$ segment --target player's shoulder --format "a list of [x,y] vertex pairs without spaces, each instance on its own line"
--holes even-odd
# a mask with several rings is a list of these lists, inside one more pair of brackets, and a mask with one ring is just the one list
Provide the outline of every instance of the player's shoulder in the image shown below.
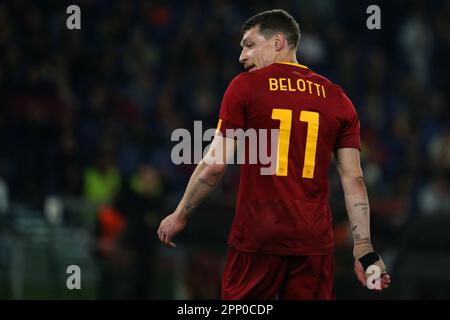
[[241,82],[239,83],[246,82],[250,82],[259,74],[257,74],[259,70],[252,71],[254,72],[243,71],[236,75],[232,80],[232,82]]
[[341,86],[335,83],[326,77],[313,71],[312,71],[317,78],[321,80],[322,84],[326,86],[328,90],[326,90],[330,93],[326,96],[332,96],[339,99],[344,101],[345,104],[350,103],[351,103],[350,99],[349,99],[344,90]]
[[266,80],[268,76],[274,74],[274,64],[252,71],[243,71],[241,72],[233,78],[230,84],[232,84],[235,86],[240,86],[245,88],[249,88],[253,87],[258,86]]
[[333,90],[336,94],[340,94],[344,92],[341,86],[340,86],[329,79],[325,76],[314,71],[310,69],[308,70],[320,81],[322,85],[324,85],[329,88]]
[[249,72],[241,72],[235,76],[230,82],[230,86],[244,86],[250,83],[251,81],[251,77]]
[[327,98],[332,99],[334,106],[338,108],[342,112],[346,112],[346,110],[353,110],[354,106],[352,102],[345,92],[343,88],[326,77],[312,70],[310,70],[317,82],[319,82],[326,87],[326,94]]
[[251,72],[245,71],[241,72],[234,77],[230,82],[228,88],[234,92],[238,92],[247,93],[252,90],[253,86],[254,88],[255,83],[259,83],[261,78],[257,73],[260,70],[258,70]]

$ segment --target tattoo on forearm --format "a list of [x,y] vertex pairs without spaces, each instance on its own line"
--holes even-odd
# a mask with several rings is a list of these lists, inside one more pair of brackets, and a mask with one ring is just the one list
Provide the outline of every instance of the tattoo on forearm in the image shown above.
[[357,231],[356,233],[357,225],[353,225],[353,223],[351,228],[353,239],[356,240],[360,238],[361,237],[359,233]]
[[367,215],[369,211],[369,204],[367,203],[357,203],[353,206],[356,207],[354,208],[361,207],[362,213],[365,215]]
[[[211,183],[202,178],[197,178],[197,181],[202,184],[207,186],[211,189],[207,191],[201,191],[201,193],[199,189],[200,187],[199,185],[195,185],[191,193],[190,198],[190,199],[194,200],[195,199],[195,205],[192,201],[188,200],[185,205],[186,212],[189,214],[193,212],[196,208],[209,194],[217,185],[218,181],[220,180],[220,176],[216,176],[219,178],[216,183]],[[196,199],[195,196],[199,194],[199,198]]]
[[191,202],[187,202],[185,205],[185,209],[189,212],[195,208],[195,207]]
[[362,202],[360,203],[356,203],[355,202],[354,207],[362,206],[366,206],[369,204],[367,203]]

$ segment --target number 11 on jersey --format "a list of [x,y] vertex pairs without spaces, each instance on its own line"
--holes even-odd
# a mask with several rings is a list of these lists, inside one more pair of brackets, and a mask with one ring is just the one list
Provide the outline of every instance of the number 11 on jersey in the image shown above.
[[[276,176],[287,176],[288,172],[288,158],[290,139],[292,120],[292,110],[276,108],[272,110],[272,119],[276,120],[280,120],[277,161],[276,172]],[[308,124],[304,157],[304,164],[302,173],[302,177],[312,179],[314,175],[315,159],[317,146],[319,123],[319,116],[318,112],[308,111],[301,111],[299,120]]]

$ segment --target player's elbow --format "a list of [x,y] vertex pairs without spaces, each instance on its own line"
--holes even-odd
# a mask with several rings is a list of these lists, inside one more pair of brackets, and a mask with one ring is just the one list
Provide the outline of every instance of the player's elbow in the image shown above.
[[342,181],[356,182],[361,183],[359,182],[364,182],[364,178],[362,170],[360,166],[356,166],[350,167],[349,166],[345,167],[342,164],[338,163],[336,167],[338,173]]
[[356,191],[361,190],[366,187],[365,186],[364,178],[362,174],[362,173],[358,174],[353,174],[341,175],[341,182],[345,191],[346,190],[353,192]]

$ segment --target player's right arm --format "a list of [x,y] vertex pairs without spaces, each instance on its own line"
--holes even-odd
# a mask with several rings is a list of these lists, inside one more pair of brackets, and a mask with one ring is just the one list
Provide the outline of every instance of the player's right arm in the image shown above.
[[227,137],[227,129],[245,128],[245,113],[246,101],[248,97],[248,82],[245,78],[245,74],[240,74],[232,80],[223,97],[221,106],[217,133],[208,152],[196,168],[190,179],[183,197],[174,212],[166,217],[160,224],[157,233],[162,243],[170,247],[175,247],[172,239],[185,228],[188,218],[192,213],[214,189],[221,179],[224,174],[229,159],[233,158],[236,147],[236,141],[232,138]]
[[196,167],[189,181],[182,199],[174,212],[161,221],[160,225],[157,232],[161,242],[172,248],[176,246],[171,240],[184,229],[187,223],[188,219],[195,210],[208,196],[220,182],[225,172],[227,164],[234,155],[236,144],[233,139],[226,138],[218,134],[214,139],[209,150],[205,156]]
[[337,171],[340,177],[341,183],[343,188],[347,213],[351,224],[352,233],[354,241],[354,248],[353,253],[355,260],[355,272],[358,279],[365,287],[367,284],[367,278],[371,275],[367,273],[368,266],[375,265],[380,268],[380,273],[382,276],[380,284],[380,290],[387,288],[390,282],[389,275],[387,275],[385,266],[381,258],[374,250],[371,242],[370,227],[370,208],[362,171],[360,164],[360,154],[358,149],[354,148],[340,148],[335,151],[337,163]]

